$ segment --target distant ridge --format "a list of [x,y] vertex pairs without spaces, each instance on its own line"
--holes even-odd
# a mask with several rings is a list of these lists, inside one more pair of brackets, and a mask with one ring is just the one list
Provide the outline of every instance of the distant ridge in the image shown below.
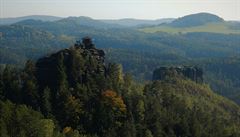
[[198,14],[193,14],[182,17],[175,20],[171,23],[169,25],[173,27],[190,27],[203,25],[208,23],[219,22],[224,22],[224,20],[218,16],[213,14],[207,13],[196,13]]
[[101,28],[105,29],[110,28],[119,28],[123,27],[117,24],[113,24],[111,23],[109,24],[104,22],[100,20],[95,19],[88,17],[84,16],[80,16],[78,17],[68,17],[57,21],[57,23],[69,24],[70,22],[70,24],[80,26],[78,25],[92,27],[97,28]]
[[141,19],[128,18],[118,19],[93,19],[89,17],[84,16],[76,17],[71,17],[63,18],[55,16],[41,15],[35,15],[19,17],[11,18],[0,18],[0,25],[8,25],[27,20],[31,20],[44,21],[44,22],[49,21],[51,22],[56,21],[64,21],[68,22],[69,21],[80,22],[85,25],[90,26],[95,26],[95,23],[97,23],[104,26],[104,28],[113,28],[122,26],[123,27],[137,27],[150,26],[154,26],[162,24],[168,24],[169,26],[176,27],[187,27],[198,26],[213,22],[224,22],[224,20],[218,16],[213,14],[207,13],[196,13],[198,14],[193,14],[184,16],[177,19],[171,18],[165,18],[153,20]]
[[26,20],[33,20],[48,21],[56,21],[62,19],[61,17],[52,16],[44,15],[32,15],[30,16],[17,17],[11,18],[0,18],[0,25],[8,25],[12,24]]
[[173,21],[175,19],[173,18],[167,18],[152,20],[138,19],[128,18],[124,18],[126,19],[110,20],[100,20],[106,23],[116,24],[129,27],[139,26],[152,25],[158,25],[164,23],[169,23]]
[[23,20],[16,23],[13,23],[13,25],[41,25],[45,23],[45,22],[41,20],[27,19],[25,20]]
[[[176,19],[172,18],[166,18],[153,20],[141,19],[128,18],[118,19],[94,19],[90,17],[84,16],[74,17],[76,16],[71,16],[64,18],[55,16],[41,15],[32,15],[28,16],[18,17],[4,18],[0,18],[0,25],[9,25],[14,24],[20,22],[25,22],[23,21],[28,20],[45,21],[43,22],[50,21],[50,22],[57,21],[74,21],[78,22],[80,21],[84,24],[97,22],[100,23],[100,22],[103,23],[114,25],[116,26],[117,25],[125,27],[130,27],[152,25],[158,25],[164,23],[170,23],[174,20]],[[88,25],[91,26],[93,25]]]

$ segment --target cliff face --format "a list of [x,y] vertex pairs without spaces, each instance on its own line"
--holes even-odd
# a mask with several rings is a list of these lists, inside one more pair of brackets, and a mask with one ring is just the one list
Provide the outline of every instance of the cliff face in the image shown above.
[[57,80],[58,80],[61,72],[62,70],[65,74],[70,87],[71,86],[72,88],[77,83],[83,84],[89,81],[90,77],[94,77],[94,75],[98,75],[105,76],[106,70],[106,68],[104,62],[104,58],[105,54],[103,50],[96,49],[90,38],[84,38],[82,42],[77,42],[73,47],[66,49],[60,51],[49,56],[44,57],[38,60],[36,64],[36,76],[38,80],[40,87],[50,87],[51,89],[55,89],[55,86],[59,84]]
[[182,76],[188,78],[197,83],[202,83],[203,81],[203,70],[201,68],[195,67],[161,67],[157,69],[153,72],[153,80],[164,80],[170,77]]

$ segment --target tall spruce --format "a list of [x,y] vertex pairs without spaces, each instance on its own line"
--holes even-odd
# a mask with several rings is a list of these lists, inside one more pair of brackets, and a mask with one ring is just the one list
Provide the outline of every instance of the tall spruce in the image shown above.
[[24,103],[28,105],[33,107],[34,109],[38,109],[39,107],[39,96],[38,92],[37,81],[35,77],[35,64],[31,61],[30,60],[26,62],[25,67],[22,74],[23,87],[22,88],[22,98]]

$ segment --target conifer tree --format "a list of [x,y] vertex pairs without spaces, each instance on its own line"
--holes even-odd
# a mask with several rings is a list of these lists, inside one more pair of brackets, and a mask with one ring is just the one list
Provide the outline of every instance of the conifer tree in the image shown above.
[[3,71],[2,79],[3,85],[3,95],[5,99],[8,99],[14,102],[16,102],[20,103],[21,101],[21,96],[20,81],[19,77],[17,70],[9,66],[8,67],[7,65]]
[[46,87],[43,91],[42,100],[41,98],[42,102],[42,111],[45,116],[49,117],[52,112],[52,108],[51,104],[52,106],[51,101],[51,93],[50,88]]
[[39,96],[38,92],[37,83],[34,73],[35,73],[35,66],[33,62],[31,61],[27,61],[25,65],[25,67],[23,71],[22,76],[23,83],[22,92],[23,102],[26,104],[31,106],[35,109],[37,109],[39,106]]

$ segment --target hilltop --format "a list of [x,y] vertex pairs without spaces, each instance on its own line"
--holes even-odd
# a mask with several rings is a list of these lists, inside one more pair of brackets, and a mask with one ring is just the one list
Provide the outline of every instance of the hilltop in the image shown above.
[[162,32],[173,33],[175,34],[180,33],[202,32],[214,33],[231,34],[240,34],[240,29],[239,25],[240,23],[238,22],[225,21],[220,17],[216,15],[208,13],[200,13],[196,14],[193,14],[182,17],[175,20],[170,23],[166,24],[162,24],[155,26],[144,27],[140,28],[140,30],[148,33]]
[[158,25],[164,23],[169,23],[173,21],[175,19],[173,18],[167,18],[152,20],[136,19],[130,18],[125,18],[127,19],[110,20],[101,20],[106,23],[117,24],[122,26],[131,27],[138,27],[145,26]]
[[169,26],[178,27],[190,27],[203,25],[209,23],[215,23],[224,22],[224,20],[218,16],[213,14],[207,13],[196,13],[198,14],[193,14],[189,15],[179,18],[168,24]]
[[16,23],[21,21],[28,20],[33,20],[48,21],[56,21],[62,19],[61,17],[52,16],[44,15],[33,15],[29,16],[20,17],[4,18],[0,18],[0,25],[8,25]]

